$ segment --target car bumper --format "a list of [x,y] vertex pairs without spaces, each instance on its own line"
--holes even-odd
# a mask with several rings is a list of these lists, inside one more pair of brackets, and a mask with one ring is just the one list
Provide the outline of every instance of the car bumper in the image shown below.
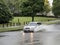
[[24,32],[35,32],[32,30],[24,30]]

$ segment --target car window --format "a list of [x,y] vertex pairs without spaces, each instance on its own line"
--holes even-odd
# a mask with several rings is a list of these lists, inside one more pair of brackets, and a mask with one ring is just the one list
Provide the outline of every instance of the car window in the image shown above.
[[41,25],[41,23],[36,23],[39,25]]
[[36,26],[38,24],[36,23],[30,23],[27,25],[32,26]]

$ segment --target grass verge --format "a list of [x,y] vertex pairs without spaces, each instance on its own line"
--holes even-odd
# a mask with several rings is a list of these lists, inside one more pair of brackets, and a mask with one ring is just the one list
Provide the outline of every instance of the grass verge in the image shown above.
[[55,20],[54,21],[50,21],[43,23],[45,24],[49,24],[47,25],[54,24],[60,24],[60,20]]
[[18,26],[16,27],[8,27],[0,28],[0,32],[4,32],[15,31],[21,31],[23,28],[23,26]]

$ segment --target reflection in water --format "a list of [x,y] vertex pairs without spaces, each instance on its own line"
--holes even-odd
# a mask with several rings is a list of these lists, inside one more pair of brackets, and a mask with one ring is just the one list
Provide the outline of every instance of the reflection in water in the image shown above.
[[33,33],[24,33],[23,31],[23,44],[25,44],[25,43],[33,45]]
[[33,42],[33,33],[31,33],[30,36],[31,42]]
[[24,43],[25,33],[23,31],[22,35],[23,37],[22,41],[22,45],[24,45]]
[[25,35],[24,31],[23,34],[22,32],[23,36]]
[[[59,31],[53,32],[55,31],[51,32],[45,32],[33,33],[25,33],[22,31],[11,32],[1,33],[0,34],[0,45],[60,45],[60,31],[60,26],[58,26],[54,25],[52,29],[55,30],[53,29],[59,30]],[[7,35],[7,36],[6,37],[6,35]],[[3,38],[3,36],[4,36],[4,37]]]
[[32,45],[33,45],[33,33],[30,34],[30,38]]

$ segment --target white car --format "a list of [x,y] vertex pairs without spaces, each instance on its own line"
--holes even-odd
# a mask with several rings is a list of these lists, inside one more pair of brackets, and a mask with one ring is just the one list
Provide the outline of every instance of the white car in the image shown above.
[[29,24],[25,25],[23,29],[25,33],[26,32],[34,32],[35,28],[36,28],[42,24],[39,22],[30,22]]

